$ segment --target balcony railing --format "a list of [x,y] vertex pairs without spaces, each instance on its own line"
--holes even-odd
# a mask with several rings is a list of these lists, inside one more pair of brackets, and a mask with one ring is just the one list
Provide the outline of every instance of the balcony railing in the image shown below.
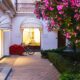
[[15,3],[17,4],[16,8],[18,13],[20,12],[21,13],[34,12],[35,6],[35,4],[31,3]]

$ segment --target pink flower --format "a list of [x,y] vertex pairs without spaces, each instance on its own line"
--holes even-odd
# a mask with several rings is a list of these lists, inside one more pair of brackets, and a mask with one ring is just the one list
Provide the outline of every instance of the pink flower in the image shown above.
[[46,20],[48,20],[48,17],[45,15],[42,17]]
[[62,30],[65,32],[65,29]]
[[68,7],[68,2],[64,3],[63,4],[64,7]]
[[51,18],[51,26],[54,26],[55,24],[55,22],[53,18]]
[[63,11],[59,11],[59,14],[63,14],[64,12]]
[[70,35],[67,31],[66,36],[66,38],[69,39],[72,37]]
[[78,13],[77,12],[74,16],[74,17],[77,21],[80,20],[80,14]]
[[68,2],[68,0],[61,0],[64,2]]
[[77,33],[75,32],[73,32],[73,34],[76,38]]
[[76,3],[76,6],[79,7],[80,7],[80,3]]
[[48,17],[45,15],[45,10],[42,10],[42,17],[44,18]]
[[49,10],[53,11],[51,10],[54,10],[54,8],[50,6],[49,9]]
[[75,5],[75,0],[71,0],[72,7],[73,6]]
[[58,17],[58,21],[61,21],[63,19],[60,17]]
[[76,12],[78,12],[77,8],[75,11]]
[[79,41],[77,40],[75,41],[76,45]]
[[76,20],[79,20],[79,14],[77,12],[74,16],[75,19],[76,17]]
[[49,1],[47,0],[42,1],[44,2],[46,7],[50,6],[49,5]]
[[76,29],[79,30],[80,30],[80,26],[77,26]]
[[63,9],[63,5],[57,5],[57,8],[59,11]]

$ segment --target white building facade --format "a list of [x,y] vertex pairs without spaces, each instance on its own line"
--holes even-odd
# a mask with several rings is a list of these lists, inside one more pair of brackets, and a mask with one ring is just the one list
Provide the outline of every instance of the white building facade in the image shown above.
[[[10,55],[9,51],[9,47],[12,45],[16,44],[20,44],[24,42],[27,44],[28,42],[29,44],[29,38],[32,42],[36,41],[35,45],[41,46],[40,47],[40,49],[43,50],[47,50],[54,49],[58,48],[58,32],[56,31],[48,32],[47,26],[47,22],[46,20],[38,19],[36,17],[34,13],[34,8],[35,8],[34,6],[35,0],[11,0],[11,3],[10,1],[9,3],[10,0],[6,0],[9,5],[12,5],[10,9],[9,8],[7,9],[6,10],[4,6],[5,11],[2,11],[3,9],[0,11],[0,16],[5,17],[5,19],[1,18],[0,19],[1,20],[3,21],[3,25],[1,26],[0,27],[0,58],[4,56],[6,56]],[[32,33],[30,33],[31,31],[32,29]],[[33,36],[32,35],[34,34],[34,36]],[[33,37],[34,37],[34,41],[33,38]],[[16,5],[17,3],[17,7]],[[16,10],[16,14],[15,12]],[[0,23],[1,25],[1,21]],[[32,45],[34,45],[33,43]]]
[[10,39],[11,25],[11,20],[10,16],[6,13],[3,13],[1,10],[0,12],[0,58],[4,56],[10,55],[9,54],[9,49],[10,43]]
[[11,35],[12,39],[11,37],[12,40],[11,43],[14,44],[21,44],[23,42],[22,37],[23,39],[23,35],[22,35],[23,33],[22,28],[24,30],[28,28],[34,28],[34,29],[38,28],[40,32],[40,45],[42,50],[53,49],[57,48],[57,32],[48,32],[46,25],[46,21],[45,20],[43,21],[39,21],[38,19],[30,17],[24,16],[16,16],[13,20],[12,24],[12,28],[13,28],[11,32],[12,37]]
[[[6,1],[1,0],[0,3],[0,58],[4,57],[5,56],[9,56],[9,48],[11,44],[11,37],[12,23],[12,18],[15,13],[15,10],[11,8],[10,9],[10,5],[6,5],[9,3],[13,4],[11,2],[10,0],[10,2],[6,0]],[[12,7],[12,4],[11,6]]]

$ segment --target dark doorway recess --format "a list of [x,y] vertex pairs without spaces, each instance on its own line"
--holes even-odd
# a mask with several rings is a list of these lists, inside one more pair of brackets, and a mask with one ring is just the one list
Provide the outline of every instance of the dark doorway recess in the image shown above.
[[58,31],[58,48],[64,47],[66,44],[66,40],[65,35],[64,37],[60,31]]

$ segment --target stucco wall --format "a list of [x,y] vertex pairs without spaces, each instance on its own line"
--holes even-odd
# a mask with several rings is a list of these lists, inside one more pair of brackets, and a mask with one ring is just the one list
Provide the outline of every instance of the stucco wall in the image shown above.
[[12,22],[12,26],[11,39],[11,44],[21,44],[22,40],[22,35],[20,30],[20,26],[24,19],[25,19],[25,15],[24,17],[20,16],[16,16],[18,17],[13,18]]
[[[43,31],[41,31],[41,49],[44,50],[50,49],[57,48],[57,38],[56,40],[57,36],[57,32],[48,32],[47,30],[46,23],[45,19],[43,22],[41,19]],[[11,44],[21,44],[22,40],[22,34],[20,30],[21,24],[25,19],[26,18],[28,17],[26,16],[16,16],[12,21],[12,27],[13,27],[11,35]]]
[[41,48],[42,50],[55,49],[56,49],[58,44],[57,40],[58,42],[57,37],[57,32],[49,32],[47,28],[47,21],[43,20],[41,21],[43,26],[43,31],[41,37]]
[[2,55],[7,56],[9,56],[9,49],[11,42],[11,31],[4,31],[3,34],[3,43],[4,41],[3,45],[3,49],[4,51],[3,50],[4,54]]

